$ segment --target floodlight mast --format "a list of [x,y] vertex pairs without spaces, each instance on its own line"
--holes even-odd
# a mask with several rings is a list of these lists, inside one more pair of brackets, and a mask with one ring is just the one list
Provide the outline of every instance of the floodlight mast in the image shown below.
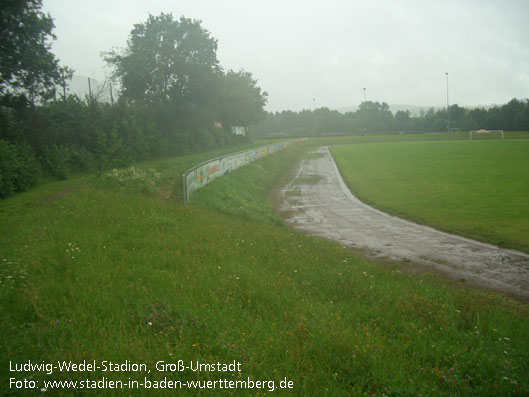
[[446,80],[447,104],[447,132],[450,132],[450,125],[449,106],[449,93],[448,76],[448,72],[445,72],[446,76]]
[[[368,130],[367,125],[367,110],[365,110],[364,113],[364,124],[365,132],[366,134]],[[366,101],[366,88],[363,88],[363,103],[367,102]]]

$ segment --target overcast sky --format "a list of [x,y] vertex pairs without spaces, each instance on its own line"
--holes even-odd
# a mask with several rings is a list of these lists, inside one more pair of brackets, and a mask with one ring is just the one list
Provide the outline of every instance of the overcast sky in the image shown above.
[[134,23],[145,22],[149,14],[156,15],[162,12],[171,12],[176,19],[182,16],[202,20],[202,25],[218,42],[218,58],[224,69],[244,69],[252,73],[261,88],[269,93],[267,111],[298,110],[315,107],[341,108],[358,105],[362,100],[365,86],[367,100],[423,106],[446,106],[447,71],[450,103],[467,106],[505,103],[514,97],[529,98],[529,0],[477,0],[473,1],[383,0],[362,1],[330,0],[323,1],[227,0],[43,0],[43,9],[54,17],[56,38],[52,50],[62,63],[75,69],[76,74],[103,80],[109,72],[99,53],[117,47],[124,47]]

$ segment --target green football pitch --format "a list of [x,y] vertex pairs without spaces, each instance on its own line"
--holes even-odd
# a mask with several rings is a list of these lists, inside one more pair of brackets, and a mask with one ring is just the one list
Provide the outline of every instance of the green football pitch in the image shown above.
[[506,141],[471,141],[387,143],[361,144],[332,147],[331,151],[348,186],[360,199],[382,210],[442,229],[500,245],[529,251],[529,141],[523,140]]

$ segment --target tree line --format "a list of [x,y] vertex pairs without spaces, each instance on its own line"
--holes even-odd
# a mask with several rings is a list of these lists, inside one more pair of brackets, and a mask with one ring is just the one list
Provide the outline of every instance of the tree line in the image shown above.
[[286,111],[271,113],[267,113],[266,118],[251,129],[255,136],[267,136],[271,134],[281,134],[307,136],[342,133],[347,134],[357,134],[403,132],[413,133],[426,132],[445,132],[451,130],[467,131],[480,129],[514,131],[529,131],[529,100],[512,99],[507,104],[486,109],[482,108],[466,109],[455,104],[446,109],[437,109],[431,108],[416,116],[412,116],[410,112],[400,110],[393,114],[388,104],[369,101],[363,102],[356,111],[343,113],[323,107],[313,110],[303,110],[298,112]]
[[267,95],[248,71],[224,70],[217,59],[217,42],[199,21],[183,17],[176,19],[170,14],[150,15],[146,21],[134,25],[124,48],[111,50],[102,55],[113,71],[111,81],[120,88],[118,100],[109,103],[93,93],[83,98],[67,94],[66,86],[74,71],[70,67],[62,66],[51,51],[54,24],[52,17],[42,12],[42,0],[7,0],[0,10],[0,173],[0,198],[31,187],[42,174],[61,179],[78,172],[94,171],[100,174],[105,168],[123,166],[136,161],[241,143],[248,139],[231,133],[231,126],[247,126],[264,118]]

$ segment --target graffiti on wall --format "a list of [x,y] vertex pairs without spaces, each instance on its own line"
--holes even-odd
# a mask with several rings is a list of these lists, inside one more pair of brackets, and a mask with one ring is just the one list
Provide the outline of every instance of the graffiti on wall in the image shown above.
[[187,203],[192,192],[207,184],[216,178],[258,159],[279,151],[289,145],[290,141],[285,141],[239,152],[213,159],[198,165],[189,170],[183,175],[184,191],[184,202]]

